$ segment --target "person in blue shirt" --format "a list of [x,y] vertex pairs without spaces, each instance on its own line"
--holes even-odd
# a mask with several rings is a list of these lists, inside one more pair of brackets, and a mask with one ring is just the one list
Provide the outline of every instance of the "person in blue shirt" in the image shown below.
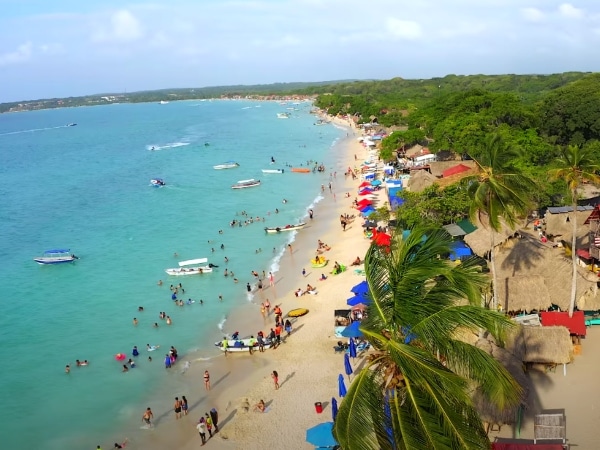
[[132,351],[132,355],[135,357],[139,356],[139,352],[138,351],[137,346],[134,346]]

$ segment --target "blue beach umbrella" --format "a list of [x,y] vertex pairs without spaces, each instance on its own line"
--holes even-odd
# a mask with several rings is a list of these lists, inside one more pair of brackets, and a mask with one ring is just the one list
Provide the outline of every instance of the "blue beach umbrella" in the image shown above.
[[355,337],[362,337],[363,335],[359,328],[361,324],[357,321],[356,321],[351,324],[351,325],[346,327],[341,333],[342,336],[350,338]]
[[338,391],[339,397],[345,397],[345,396],[347,393],[346,387],[344,381],[343,375],[341,374],[339,374],[338,379]]
[[344,362],[345,372],[348,377],[349,382],[350,380],[350,376],[353,372],[353,370],[349,359],[350,355],[347,353],[345,353],[344,356]]
[[360,294],[365,294],[369,291],[369,287],[367,282],[366,280],[354,286],[350,291],[357,295]]
[[357,350],[356,345],[354,338],[350,338],[349,347],[349,356],[353,358],[356,358],[357,354]]
[[380,186],[382,184],[381,180],[373,180],[372,182],[371,180],[371,185],[374,186]]
[[347,305],[351,306],[355,306],[361,303],[367,305],[372,303],[372,300],[364,294],[359,294],[347,299]]
[[318,447],[327,448],[331,448],[339,444],[338,443],[333,436],[333,422],[325,422],[308,429],[306,433],[306,441],[311,444]]
[[338,410],[338,406],[337,401],[333,396],[332,399],[331,403],[332,407],[332,417],[333,421],[335,421],[337,416]]

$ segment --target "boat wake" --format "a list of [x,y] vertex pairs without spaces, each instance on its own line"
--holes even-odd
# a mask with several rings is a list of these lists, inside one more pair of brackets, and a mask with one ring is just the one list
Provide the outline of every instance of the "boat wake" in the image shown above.
[[166,149],[175,148],[190,145],[190,143],[188,142],[173,142],[175,143],[170,143],[162,145],[146,145],[146,149],[150,151],[154,151]]
[[13,135],[18,134],[31,133],[50,130],[65,128],[66,128],[70,127],[67,125],[60,125],[62,126],[49,127],[34,129],[23,130],[15,131],[10,132],[0,133],[0,136],[7,135]]

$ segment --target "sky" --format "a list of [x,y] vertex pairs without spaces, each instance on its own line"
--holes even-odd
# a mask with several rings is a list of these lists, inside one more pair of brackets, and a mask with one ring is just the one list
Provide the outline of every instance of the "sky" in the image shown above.
[[571,71],[600,71],[600,2],[596,0],[572,0],[568,2],[547,0],[141,0],[0,0],[0,102],[168,88],[263,84],[282,82],[352,79],[428,78],[456,74],[544,74]]

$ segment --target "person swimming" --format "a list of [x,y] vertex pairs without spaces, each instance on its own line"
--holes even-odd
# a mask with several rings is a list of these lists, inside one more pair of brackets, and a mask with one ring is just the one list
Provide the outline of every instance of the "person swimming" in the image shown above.
[[139,352],[137,346],[134,346],[132,352],[132,354],[134,357],[139,356]]

